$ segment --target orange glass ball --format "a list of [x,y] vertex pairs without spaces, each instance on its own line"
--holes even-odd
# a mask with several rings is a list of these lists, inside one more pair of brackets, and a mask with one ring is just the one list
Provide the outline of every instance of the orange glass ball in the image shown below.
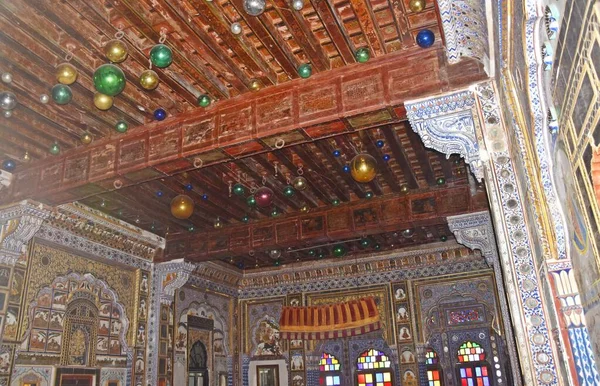
[[364,153],[355,156],[352,160],[350,164],[351,174],[354,180],[361,183],[367,183],[373,180],[377,173],[377,162],[374,157],[368,154]]
[[189,196],[185,195],[177,195],[171,202],[171,212],[174,217],[180,219],[188,219],[193,214],[194,208],[194,202]]

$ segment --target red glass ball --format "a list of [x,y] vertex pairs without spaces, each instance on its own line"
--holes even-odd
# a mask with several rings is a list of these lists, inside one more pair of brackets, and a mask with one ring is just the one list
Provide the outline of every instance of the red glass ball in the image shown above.
[[274,192],[269,188],[265,186],[264,186],[260,188],[254,193],[254,197],[256,201],[257,206],[262,207],[266,207],[271,205],[273,201],[274,196]]

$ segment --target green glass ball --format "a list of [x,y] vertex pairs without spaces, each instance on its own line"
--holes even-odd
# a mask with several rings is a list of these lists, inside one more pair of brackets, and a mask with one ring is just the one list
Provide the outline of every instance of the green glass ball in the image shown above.
[[356,50],[355,55],[357,62],[362,63],[366,63],[370,58],[370,53],[368,48],[363,47]]
[[291,197],[295,195],[295,191],[293,187],[289,185],[286,185],[283,190],[283,194],[287,197]]
[[210,105],[211,101],[210,97],[208,95],[204,94],[199,96],[197,102],[199,106],[203,107],[207,107]]
[[440,240],[444,242],[447,241],[447,236],[444,235],[440,237]]
[[369,191],[365,193],[365,198],[369,199],[373,198],[374,195],[373,192]]
[[248,215],[244,215],[241,220],[244,223],[248,223],[249,221],[249,217]]
[[238,196],[243,196],[245,193],[245,187],[241,184],[237,183],[239,184],[235,184],[232,188],[233,193]]
[[173,59],[173,55],[171,49],[167,46],[163,44],[157,44],[151,49],[150,54],[150,59],[153,65],[160,68],[166,68],[171,64]]
[[361,247],[365,248],[369,246],[371,243],[370,239],[366,238],[364,238],[360,240]]
[[275,260],[274,262],[274,266],[280,266],[280,260]]
[[61,149],[58,143],[54,143],[50,146],[49,150],[50,154],[54,155],[58,155],[59,154]]
[[195,230],[195,229],[194,225],[190,225],[188,228],[189,233],[190,232],[194,232]]
[[278,216],[279,214],[278,210],[275,207],[271,212],[271,216],[274,217]]
[[120,133],[125,133],[128,129],[128,123],[122,120],[118,122],[117,122],[115,126],[115,130]]
[[437,179],[436,182],[438,185],[442,185],[445,184],[446,181],[445,178],[441,177]]
[[310,64],[306,63],[301,65],[298,67],[298,73],[300,77],[304,78],[308,78],[310,77],[312,73],[312,69]]
[[250,195],[247,199],[247,205],[251,207],[257,206],[256,205],[256,198],[255,200],[254,195]]
[[338,245],[334,246],[333,251],[333,255],[336,257],[344,257],[342,256],[346,255],[347,251],[345,247],[346,246],[339,244],[341,245]]
[[312,249],[308,251],[309,256],[315,256],[316,252],[314,249]]
[[380,250],[381,249],[381,245],[378,243],[377,243],[372,247],[376,250]]
[[64,105],[68,103],[72,100],[72,92],[69,86],[61,84],[57,84],[52,88],[51,92],[52,98],[56,103],[60,105]]
[[333,201],[332,199],[332,203],[334,206],[338,206],[340,203],[340,201],[338,199],[334,199]]
[[93,80],[96,90],[101,93],[110,96],[115,96],[122,92],[125,87],[126,81],[123,71],[117,66],[113,64],[104,64],[97,68],[93,75]]

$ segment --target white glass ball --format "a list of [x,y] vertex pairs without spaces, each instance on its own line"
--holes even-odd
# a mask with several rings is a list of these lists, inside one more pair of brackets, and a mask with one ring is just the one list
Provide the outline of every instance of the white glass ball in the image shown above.
[[5,83],[11,83],[13,79],[12,74],[7,72],[6,72],[2,74],[2,81]]
[[1,93],[0,94],[0,107],[4,110],[12,110],[16,107],[17,103],[16,95],[11,92],[6,91]]
[[299,11],[303,9],[304,5],[304,0],[293,0],[292,5],[294,9],[294,10]]
[[281,251],[277,249],[273,249],[269,251],[269,254],[270,258],[277,260],[281,255]]
[[3,111],[3,114],[5,118],[10,118],[12,115],[12,111],[10,110],[7,110]]
[[266,4],[266,0],[244,0],[243,6],[245,11],[250,15],[253,16],[258,16],[264,12]]
[[231,32],[235,35],[239,35],[242,31],[242,27],[240,23],[236,22],[234,23],[232,23],[230,29],[231,27]]
[[49,102],[50,98],[47,94],[43,94],[39,96],[41,97],[39,98],[41,103],[46,104]]

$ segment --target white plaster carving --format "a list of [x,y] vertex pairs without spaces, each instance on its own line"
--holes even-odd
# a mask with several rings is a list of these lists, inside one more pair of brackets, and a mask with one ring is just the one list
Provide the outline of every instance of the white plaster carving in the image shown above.
[[0,170],[0,191],[9,188],[12,183],[14,179],[14,175],[4,170]]
[[50,216],[50,212],[41,205],[34,205],[26,200],[13,206],[4,209],[0,211],[0,263],[11,265],[15,265],[20,256],[26,252],[26,247],[28,242],[40,228],[44,220]]

